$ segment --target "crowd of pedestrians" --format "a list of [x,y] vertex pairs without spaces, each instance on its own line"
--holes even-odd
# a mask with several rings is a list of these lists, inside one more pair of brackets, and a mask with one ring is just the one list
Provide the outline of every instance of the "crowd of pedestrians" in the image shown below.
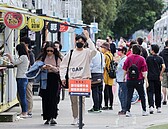
[[[36,60],[31,49],[31,40],[27,37],[21,38],[21,43],[15,47],[19,55],[17,59],[15,59],[8,54],[6,54],[12,63],[17,66],[17,74],[16,78],[18,91],[18,97],[21,107],[21,112],[20,117],[26,118],[28,117],[32,117],[33,105],[33,98],[32,89],[34,81],[40,81],[40,90],[39,94],[42,99],[42,116],[45,121],[44,124],[48,124],[53,125],[57,124],[56,119],[58,115],[58,107],[60,100],[60,90],[68,85],[66,81],[66,73],[70,80],[71,79],[91,79],[91,85],[93,105],[88,111],[90,114],[95,112],[100,113],[104,110],[113,110],[114,91],[113,88],[116,82],[118,85],[118,96],[121,108],[118,112],[118,115],[126,115],[126,117],[131,117],[131,103],[134,91],[137,90],[142,107],[142,116],[147,116],[154,113],[154,109],[156,106],[157,113],[161,113],[161,106],[167,104],[168,73],[168,41],[165,42],[165,48],[159,53],[159,46],[155,44],[150,46],[150,51],[148,51],[145,39],[139,38],[135,41],[131,41],[128,45],[122,36],[117,45],[111,36],[107,36],[106,40],[98,39],[95,45],[90,38],[88,33],[85,29],[82,35],[77,35],[75,39],[75,48],[69,51],[66,55],[62,55],[61,52],[62,46],[60,42],[56,41],[53,43],[47,41],[43,43],[42,49]],[[73,120],[72,125],[79,125],[79,96],[70,96],[71,107]],[[83,113],[85,109],[85,97],[82,97],[82,101]],[[163,96],[160,95],[163,90]],[[113,72],[113,77],[110,76]],[[162,103],[162,96],[164,101]],[[147,107],[149,107],[149,113],[147,108]]]

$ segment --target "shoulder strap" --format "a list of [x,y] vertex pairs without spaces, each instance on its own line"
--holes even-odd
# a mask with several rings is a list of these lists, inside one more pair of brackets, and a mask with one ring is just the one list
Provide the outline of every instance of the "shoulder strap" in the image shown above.
[[[110,64],[112,60],[108,54],[106,54],[109,58],[110,60]],[[107,67],[106,66],[107,73],[109,71]]]
[[112,60],[111,57],[107,54],[106,54],[109,58],[111,63]]
[[102,53],[100,51],[101,59],[101,72],[102,70],[103,65],[102,62],[103,64],[102,59]]
[[67,68],[67,74],[69,70],[69,67],[72,55],[73,49],[70,51],[70,55]]

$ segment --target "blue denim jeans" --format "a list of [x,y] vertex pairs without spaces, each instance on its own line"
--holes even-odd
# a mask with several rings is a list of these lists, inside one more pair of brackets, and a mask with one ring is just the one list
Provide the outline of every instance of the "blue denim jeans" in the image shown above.
[[127,89],[126,82],[118,82],[119,86],[119,89],[118,94],[121,105],[122,112],[123,110],[125,112],[126,111],[127,101]]
[[16,78],[17,84],[17,88],[19,97],[22,110],[22,112],[27,112],[28,108],[27,105],[28,107],[27,103],[26,94],[26,90],[28,83],[28,79],[26,78]]

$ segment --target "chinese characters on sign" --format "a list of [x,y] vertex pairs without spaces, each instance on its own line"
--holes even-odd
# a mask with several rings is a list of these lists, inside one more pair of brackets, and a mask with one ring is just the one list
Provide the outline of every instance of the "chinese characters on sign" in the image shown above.
[[70,95],[79,96],[90,96],[91,85],[91,81],[88,79],[70,79],[69,82],[69,91]]
[[44,25],[44,20],[37,17],[30,17],[28,21],[28,26],[30,30],[37,32],[37,31],[41,31],[43,29]]
[[48,28],[49,32],[53,33],[57,33],[58,32],[60,28],[60,24],[55,22],[49,22],[48,24]]
[[[59,31],[62,32],[66,32],[67,31],[69,27],[68,28],[68,23],[67,22],[63,22],[63,24],[60,24],[60,28]],[[65,25],[64,26],[64,24],[65,24]]]
[[4,16],[4,23],[8,28],[13,29],[20,29],[24,28],[26,24],[25,25],[26,20],[24,19],[26,19],[24,15],[19,13],[13,12],[7,12]]

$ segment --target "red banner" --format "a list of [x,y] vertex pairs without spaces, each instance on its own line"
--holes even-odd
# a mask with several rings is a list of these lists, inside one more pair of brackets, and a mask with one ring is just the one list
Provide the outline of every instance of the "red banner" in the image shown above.
[[67,22],[62,22],[64,23],[62,24],[60,22],[60,27],[59,31],[62,32],[66,32],[67,31],[69,27],[65,25],[62,25],[65,24],[69,25],[68,24]]

